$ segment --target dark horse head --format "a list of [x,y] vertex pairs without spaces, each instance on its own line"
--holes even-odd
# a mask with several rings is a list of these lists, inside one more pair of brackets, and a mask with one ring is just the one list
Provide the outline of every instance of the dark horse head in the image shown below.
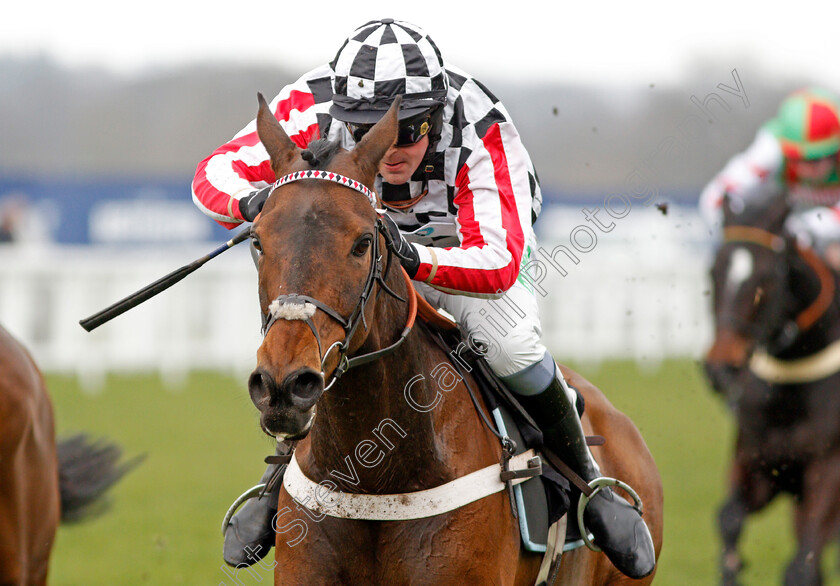
[[[263,431],[280,439],[300,439],[308,433],[314,419],[316,403],[339,366],[366,342],[376,307],[375,295],[371,295],[374,281],[379,282],[385,241],[372,201],[357,189],[332,181],[306,178],[285,183],[275,189],[253,227],[252,242],[260,254],[258,264],[260,305],[264,318],[264,340],[257,353],[258,363],[249,380],[249,393],[260,414]],[[257,124],[259,136],[270,157],[272,169],[278,179],[317,167],[371,188],[381,159],[397,137],[397,102],[351,152],[322,141],[303,152],[287,136],[261,96]]]
[[715,339],[705,358],[705,370],[714,390],[730,395],[737,386],[737,378],[747,365],[755,349],[761,346],[769,355],[790,358],[809,353],[808,345],[818,345],[822,340],[813,339],[803,346],[803,334],[821,318],[834,298],[834,275],[810,248],[799,246],[794,238],[784,228],[790,209],[783,197],[748,204],[725,197],[724,202],[724,220],[723,241],[717,252],[711,273],[714,297]]

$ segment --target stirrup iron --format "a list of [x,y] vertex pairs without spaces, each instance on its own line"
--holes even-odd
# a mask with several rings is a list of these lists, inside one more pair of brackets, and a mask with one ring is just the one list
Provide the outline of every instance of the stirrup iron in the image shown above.
[[237,498],[229,508],[224,518],[222,525],[222,534],[225,534],[227,526],[239,507],[247,501],[253,498],[261,496],[263,491],[266,487],[266,483],[260,483],[249,489]]
[[[591,550],[597,552],[603,551],[598,546],[593,543],[588,530],[586,529],[584,521],[584,511],[589,502],[604,488],[613,486],[617,486],[627,492],[633,499],[634,503],[633,507],[642,515],[642,502],[639,496],[634,489],[627,484],[617,479],[608,477],[600,477],[588,482],[589,486],[593,489],[591,494],[588,496],[582,492],[579,499],[577,511],[577,519],[580,535],[585,545]],[[617,494],[615,498],[621,498]]]

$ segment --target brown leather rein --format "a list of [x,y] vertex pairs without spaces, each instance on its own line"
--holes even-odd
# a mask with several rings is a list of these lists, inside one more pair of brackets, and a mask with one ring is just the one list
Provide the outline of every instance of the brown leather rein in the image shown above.
[[428,193],[428,189],[426,189],[416,197],[404,200],[390,201],[382,201],[382,205],[386,208],[401,211],[407,210],[411,208],[424,198],[425,198]]
[[[799,255],[818,277],[820,284],[820,291],[815,300],[798,315],[794,320],[799,332],[803,332],[810,328],[823,316],[830,306],[836,293],[835,280],[832,272],[825,263],[813,250],[796,244],[796,250]],[[785,240],[780,236],[759,228],[744,226],[732,226],[724,229],[724,243],[742,242],[755,244],[779,253],[785,249]]]

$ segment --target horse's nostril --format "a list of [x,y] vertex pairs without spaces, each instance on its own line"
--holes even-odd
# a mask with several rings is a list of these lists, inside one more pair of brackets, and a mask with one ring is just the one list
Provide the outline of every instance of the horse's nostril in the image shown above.
[[265,404],[269,402],[271,397],[271,390],[273,383],[270,377],[265,373],[258,369],[253,372],[249,378],[248,385],[249,393],[253,403],[259,408],[261,404]]
[[309,368],[304,368],[290,375],[285,381],[283,386],[284,390],[288,392],[293,402],[302,407],[308,407],[315,403],[324,389],[324,383],[321,374]]

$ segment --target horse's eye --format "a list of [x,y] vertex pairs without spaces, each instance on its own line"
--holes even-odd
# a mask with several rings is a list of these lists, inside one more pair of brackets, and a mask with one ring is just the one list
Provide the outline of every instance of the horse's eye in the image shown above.
[[370,246],[372,242],[372,237],[369,235],[365,235],[357,241],[354,247],[352,252],[354,256],[360,257],[364,256]]
[[252,236],[251,241],[251,243],[254,249],[262,256],[263,252],[260,241],[256,236]]

